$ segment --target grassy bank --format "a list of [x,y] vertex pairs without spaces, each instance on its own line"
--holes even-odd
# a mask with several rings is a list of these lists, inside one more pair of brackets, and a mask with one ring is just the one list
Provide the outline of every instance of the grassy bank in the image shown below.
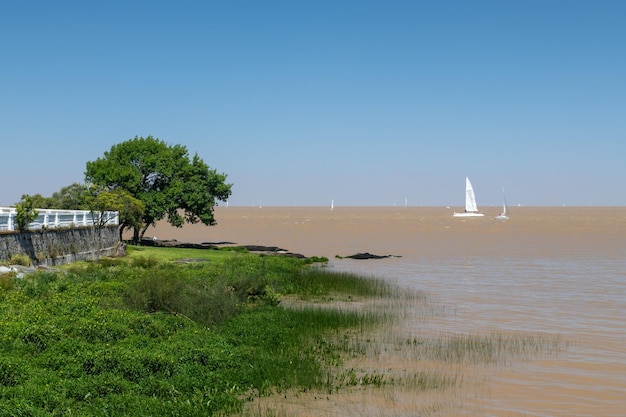
[[353,346],[341,342],[341,336],[346,330],[371,328],[384,318],[380,315],[350,310],[309,308],[291,309],[280,306],[281,297],[304,299],[359,298],[381,296],[392,290],[381,281],[331,272],[297,259],[222,251],[156,248],[130,248],[128,258],[70,265],[61,272],[38,272],[21,277],[3,275],[0,296],[0,416],[80,415],[85,416],[177,416],[227,414],[240,411],[246,399],[293,388],[334,390],[339,380],[331,376],[344,358],[356,355]]

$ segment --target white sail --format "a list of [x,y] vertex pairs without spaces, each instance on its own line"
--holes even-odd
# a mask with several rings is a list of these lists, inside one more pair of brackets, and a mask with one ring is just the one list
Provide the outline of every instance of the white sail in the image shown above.
[[453,216],[458,217],[480,217],[484,216],[483,214],[478,212],[478,210],[474,191],[471,183],[468,177],[466,177],[466,181],[465,212],[461,213],[453,213]]
[[469,179],[469,178],[466,177],[466,190],[465,211],[468,212],[476,212],[478,211],[476,201],[475,194],[471,183]]
[[503,198],[503,211],[499,215],[495,217],[495,219],[500,220],[507,220],[509,219],[508,214],[508,210],[505,196],[504,191],[504,187],[502,188]]

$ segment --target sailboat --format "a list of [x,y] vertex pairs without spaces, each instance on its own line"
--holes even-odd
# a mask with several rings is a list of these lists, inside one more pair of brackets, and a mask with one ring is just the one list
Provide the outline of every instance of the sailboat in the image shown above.
[[502,188],[503,198],[503,210],[500,214],[495,217],[496,220],[507,220],[509,219],[508,214],[508,210],[506,202],[506,200],[504,192],[504,187]]
[[478,212],[475,195],[472,185],[468,177],[466,177],[466,188],[465,207],[465,211],[461,213],[454,212],[453,215],[455,217],[481,217],[485,215]]

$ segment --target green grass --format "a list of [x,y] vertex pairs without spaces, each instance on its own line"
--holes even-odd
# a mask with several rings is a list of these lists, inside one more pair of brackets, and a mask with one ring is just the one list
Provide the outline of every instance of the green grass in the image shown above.
[[[339,366],[350,345],[327,341],[349,329],[370,327],[377,323],[377,315],[325,309],[286,309],[279,305],[280,294],[330,297],[331,293],[350,290],[352,284],[330,285],[332,281],[343,281],[343,275],[311,267],[304,261],[288,258],[250,255],[243,253],[192,249],[132,248],[126,258],[73,264],[58,272],[38,272],[22,278],[8,277],[0,290],[0,416],[50,416],[71,414],[89,416],[207,415],[238,412],[247,398],[293,388],[329,388],[329,368]],[[363,294],[375,293],[379,290],[363,288],[380,284],[371,282],[356,292]],[[190,263],[175,263],[180,259],[204,260]],[[344,277],[354,284],[355,277]]]
[[225,259],[234,253],[246,253],[235,247],[231,248],[213,249],[176,248],[141,246],[128,246],[127,251],[128,257],[132,259],[138,257],[142,257],[146,258],[153,257],[157,258],[162,261],[173,261],[182,259],[213,260]]

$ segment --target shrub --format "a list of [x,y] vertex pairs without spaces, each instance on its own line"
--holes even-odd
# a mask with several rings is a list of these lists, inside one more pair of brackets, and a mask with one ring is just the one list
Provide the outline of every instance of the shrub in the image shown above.
[[42,325],[34,324],[23,330],[20,336],[22,343],[37,352],[42,352],[49,346],[57,342],[61,338],[62,332],[57,328],[51,325],[45,324]]
[[29,196],[24,196],[22,201],[16,204],[16,226],[19,231],[26,231],[28,228],[30,223],[36,219],[38,215],[38,211],[34,207],[33,199]]
[[182,315],[196,322],[206,325],[213,325],[219,323],[235,314],[237,310],[237,300],[233,288],[223,284],[207,285],[206,281],[196,278],[185,277],[178,268],[166,267],[159,267],[150,269],[139,275],[134,282],[128,288],[125,299],[128,306],[148,313],[163,312]]
[[13,279],[14,273],[12,272],[10,273],[4,274],[0,274],[0,289],[7,291],[12,290],[14,285],[13,283]]
[[15,254],[10,257],[9,263],[12,265],[30,266],[32,265],[32,261],[28,255],[24,254]]
[[136,267],[151,268],[156,266],[160,263],[159,261],[156,257],[152,256],[147,256],[149,257],[136,257],[132,258],[132,260],[131,264]]

